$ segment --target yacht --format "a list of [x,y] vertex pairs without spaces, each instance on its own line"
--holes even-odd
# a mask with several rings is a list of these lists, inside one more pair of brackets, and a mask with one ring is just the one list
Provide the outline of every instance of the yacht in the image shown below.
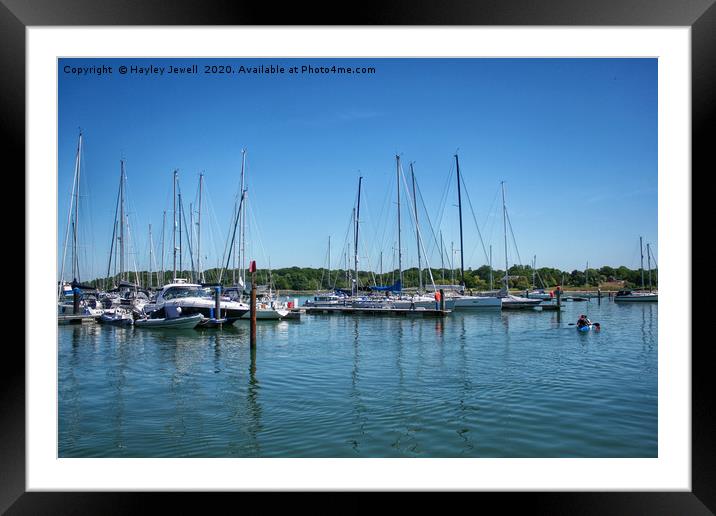
[[[143,311],[148,314],[169,307],[181,308],[182,317],[199,313],[207,318],[218,316],[212,313],[215,308],[214,289],[210,287],[205,287],[199,284],[187,283],[185,279],[177,279],[172,283],[165,285],[157,295],[155,300],[144,305]],[[249,312],[250,307],[245,303],[238,301],[228,301],[224,299],[220,299],[221,318],[226,318],[229,323],[241,318]]]
[[614,302],[658,302],[658,292],[645,292],[626,290],[621,290],[617,292],[614,298]]

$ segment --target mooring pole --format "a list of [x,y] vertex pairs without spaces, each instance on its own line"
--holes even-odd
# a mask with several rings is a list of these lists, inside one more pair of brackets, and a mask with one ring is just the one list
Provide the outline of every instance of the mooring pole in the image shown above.
[[558,286],[556,290],[556,298],[557,300],[558,312],[561,308],[561,286]]
[[80,311],[80,289],[74,286],[73,291],[73,314],[75,315],[79,315]]
[[250,308],[250,349],[256,349],[256,262],[252,261],[250,265],[251,279],[252,283],[251,287]]
[[220,300],[221,286],[217,286],[216,288],[215,286],[215,307],[216,319],[219,320],[221,319],[220,306]]

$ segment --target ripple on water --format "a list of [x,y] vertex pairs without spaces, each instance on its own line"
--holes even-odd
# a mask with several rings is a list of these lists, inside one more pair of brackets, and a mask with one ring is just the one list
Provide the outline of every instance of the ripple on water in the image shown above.
[[[455,313],[445,320],[324,316],[304,316],[302,321],[258,325],[258,349],[252,354],[248,345],[248,326],[214,331],[165,332],[95,326],[59,327],[58,353],[59,450],[61,456],[96,457],[652,457],[657,455],[658,306],[623,306],[605,301],[568,305],[559,324],[554,313]],[[581,335],[565,323],[575,320],[580,312],[601,323],[604,330]]]

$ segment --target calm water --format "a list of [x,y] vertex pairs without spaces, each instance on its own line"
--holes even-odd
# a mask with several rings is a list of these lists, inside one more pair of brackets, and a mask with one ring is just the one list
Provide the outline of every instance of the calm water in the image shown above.
[[[651,303],[619,305],[607,300],[567,304],[559,323],[555,312],[454,313],[444,320],[339,316],[303,316],[302,320],[258,323],[258,348],[251,354],[247,326],[219,331],[126,329],[97,325],[59,326],[59,456],[64,457],[657,457],[657,305]],[[602,331],[582,334],[569,325],[581,312],[602,325]]]

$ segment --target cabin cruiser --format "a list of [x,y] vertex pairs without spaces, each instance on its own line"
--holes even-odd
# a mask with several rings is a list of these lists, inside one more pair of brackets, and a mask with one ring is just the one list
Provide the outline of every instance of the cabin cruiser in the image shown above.
[[310,307],[329,307],[344,306],[348,304],[349,298],[343,294],[335,293],[317,293],[313,298],[305,301],[303,306]]
[[645,292],[626,290],[621,290],[617,292],[614,298],[614,301],[619,302],[658,302],[658,292]]
[[[157,295],[154,301],[144,305],[143,311],[148,314],[168,307],[181,309],[182,317],[200,313],[206,318],[217,317],[218,314],[213,314],[216,304],[214,297],[214,287],[206,287],[199,284],[188,283],[183,279],[177,279],[172,283],[165,285]],[[229,301],[220,298],[221,318],[226,318],[229,323],[239,319],[249,312],[249,305],[239,301]],[[155,315],[162,317],[161,312]]]

